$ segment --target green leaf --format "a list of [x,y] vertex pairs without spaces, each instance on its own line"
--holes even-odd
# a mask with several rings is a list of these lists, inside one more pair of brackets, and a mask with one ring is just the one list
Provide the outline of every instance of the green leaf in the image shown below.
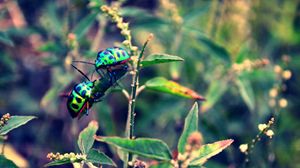
[[44,164],[44,167],[55,166],[66,164],[68,164],[73,163],[69,160],[71,159],[66,158],[65,159],[59,160],[55,160],[46,164],[45,166]]
[[77,39],[80,39],[88,30],[92,25],[92,24],[95,20],[97,15],[97,13],[91,13],[88,15],[79,22],[73,30],[73,33],[76,34]]
[[166,63],[170,62],[183,61],[184,59],[180,57],[172,55],[164,54],[156,53],[158,54],[152,54],[148,56],[141,62],[142,66],[149,66],[155,64]]
[[188,138],[189,137],[191,133],[198,131],[198,103],[194,103],[194,104],[189,113],[185,119],[185,122],[183,131],[179,139],[178,146],[178,152],[183,154],[185,152],[185,148]]
[[168,161],[172,159],[172,156],[168,147],[164,142],[158,139],[143,138],[133,139],[134,140],[124,138],[114,137],[96,137],[96,140],[100,141],[105,142],[114,146],[121,148],[121,149],[132,153],[138,155],[152,159],[159,160],[163,160]]
[[205,101],[201,107],[201,112],[205,112],[210,109],[210,108],[214,106],[214,105],[221,97],[225,92],[227,89],[227,81],[221,80],[215,80],[217,81],[213,81],[210,85],[208,91],[205,96],[207,100],[208,101]]
[[9,120],[7,122],[0,130],[0,135],[4,135],[8,133],[8,132],[25,124],[31,120],[37,117],[33,116],[11,116]]
[[3,168],[18,168],[15,163],[8,159],[3,155],[0,155],[0,167]]
[[178,96],[187,98],[194,99],[202,101],[206,99],[196,92],[177,83],[173,81],[165,79],[166,78],[160,77],[155,77],[157,78],[150,79],[150,80],[146,82],[145,87],[146,85],[146,89],[162,92],[167,93]]
[[9,46],[13,47],[14,45],[13,41],[11,40],[5,32],[0,32],[0,42],[1,42]]
[[254,92],[250,83],[248,79],[245,78],[240,76],[236,79],[236,83],[238,87],[240,93],[244,101],[247,105],[250,110],[253,111],[255,107],[255,101]]
[[103,164],[106,165],[110,165],[116,167],[116,165],[108,156],[101,152],[95,149],[91,149],[88,154],[87,157],[87,162],[96,163],[103,165]]
[[190,163],[189,166],[199,166],[204,164],[207,160],[213,156],[217,155],[219,153],[229,146],[233,141],[232,139],[227,139],[229,140],[224,140],[215,142],[210,144],[203,145],[200,149],[197,150],[192,152],[191,156],[196,156],[194,159],[193,157]]
[[94,135],[95,135],[98,128],[98,122],[96,121],[91,121],[87,127],[82,131],[81,131],[79,135],[78,142],[77,142],[80,149],[83,154],[87,154],[93,145],[94,143]]
[[187,35],[197,39],[199,43],[209,51],[209,53],[221,59],[228,65],[230,65],[231,61],[231,58],[229,52],[222,46],[221,46],[215,42],[211,39],[210,39],[203,34],[203,33],[196,30],[194,30],[187,28],[182,29],[184,30],[183,32]]

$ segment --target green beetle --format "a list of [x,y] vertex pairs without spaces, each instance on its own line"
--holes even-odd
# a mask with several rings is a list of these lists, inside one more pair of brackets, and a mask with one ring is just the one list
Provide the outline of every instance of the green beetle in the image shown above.
[[102,51],[98,52],[97,57],[95,61],[95,66],[96,70],[102,68],[107,68],[111,66],[122,64],[126,63],[130,58],[129,54],[124,49],[117,47],[111,47],[113,48],[108,48]]
[[92,95],[92,90],[94,86],[94,82],[96,81],[90,82],[92,81],[86,81],[88,82],[83,82],[75,85],[73,89],[68,96],[67,103],[67,107],[70,114],[73,118],[77,117],[81,118],[80,117],[84,114],[88,115],[88,110],[92,107],[93,103],[100,101],[99,99],[105,94],[101,93],[97,93],[96,95]]

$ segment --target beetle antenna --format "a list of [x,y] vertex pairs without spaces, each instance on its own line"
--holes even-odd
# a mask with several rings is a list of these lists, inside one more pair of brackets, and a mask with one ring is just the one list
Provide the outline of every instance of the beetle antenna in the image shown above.
[[83,61],[74,61],[72,62],[78,63],[82,63],[86,64],[95,65],[94,63]]
[[90,80],[82,71],[72,64],[71,64],[73,68],[74,68],[80,73],[87,79],[88,79],[89,82]]

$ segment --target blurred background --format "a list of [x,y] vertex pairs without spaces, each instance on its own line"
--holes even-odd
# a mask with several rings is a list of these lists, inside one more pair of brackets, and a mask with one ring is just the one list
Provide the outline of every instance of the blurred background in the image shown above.
[[[275,0],[270,1],[258,0],[191,0],[187,1],[171,0],[127,0],[119,1],[121,5],[120,12],[129,25],[133,38],[133,44],[139,46],[147,39],[149,33],[153,33],[155,37],[148,46],[145,55],[158,52],[181,56],[186,60],[182,63],[156,65],[142,70],[140,84],[154,77],[162,76],[173,80],[202,94],[208,100],[201,104],[199,127],[206,143],[231,138],[235,140],[232,146],[208,162],[206,167],[227,168],[241,167],[245,158],[244,154],[239,151],[239,145],[251,142],[258,132],[258,124],[267,122],[271,116],[275,116],[275,123],[272,129],[275,134],[272,139],[265,136],[256,145],[250,158],[249,167],[300,167],[300,131],[299,110],[300,103],[299,92],[300,48],[300,1],[296,0],[287,1]],[[119,92],[110,92],[103,101],[94,105],[90,115],[79,120],[71,118],[66,109],[66,100],[59,95],[70,91],[75,84],[85,79],[71,67],[70,63],[75,60],[94,61],[97,51],[119,44],[124,40],[116,26],[100,10],[101,5],[115,3],[115,1],[93,0],[1,0],[0,5],[0,115],[10,112],[11,115],[34,115],[39,118],[15,130],[9,134],[6,147],[9,157],[22,167],[41,167],[48,162],[46,155],[50,152],[78,152],[77,139],[79,132],[93,119],[98,121],[100,125],[99,135],[113,135],[124,136],[127,113],[127,99]],[[138,97],[137,104],[136,129],[135,133],[137,137],[145,137],[160,138],[175,150],[182,129],[185,118],[194,101],[149,91],[145,91]],[[93,71],[93,66],[78,63],[78,67],[88,74]],[[95,144],[111,157],[118,160],[107,146]],[[130,79],[129,75],[120,82],[129,89]]]

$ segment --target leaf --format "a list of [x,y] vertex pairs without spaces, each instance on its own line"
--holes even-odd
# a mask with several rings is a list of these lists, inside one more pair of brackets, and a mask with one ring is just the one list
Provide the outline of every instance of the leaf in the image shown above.
[[96,137],[96,140],[104,142],[120,148],[123,150],[145,157],[157,160],[163,160],[168,161],[172,159],[172,156],[168,147],[164,142],[158,139],[142,138],[134,139],[130,139],[115,137]]
[[15,46],[14,45],[13,41],[8,37],[7,33],[3,32],[0,32],[0,42],[1,42],[11,47]]
[[18,168],[16,164],[10,160],[5,157],[4,155],[0,155],[0,167],[3,168]]
[[208,101],[205,101],[201,107],[201,112],[205,112],[210,109],[210,108],[214,106],[214,105],[221,97],[225,92],[227,89],[227,81],[221,80],[215,80],[217,81],[213,81],[210,85],[208,91],[205,96],[207,100]]
[[80,39],[88,30],[92,25],[92,24],[95,20],[97,15],[97,13],[91,13],[84,18],[77,24],[73,30],[73,33],[76,34],[77,39]]
[[231,61],[231,58],[229,52],[222,46],[221,46],[213,41],[214,40],[210,39],[203,34],[204,33],[197,31],[199,30],[193,30],[189,28],[185,28],[183,29],[185,34],[192,37],[197,39],[199,43],[207,49],[210,53],[211,54],[221,59],[228,65],[230,65]]
[[184,59],[180,57],[172,55],[158,53],[156,54],[152,54],[148,56],[141,62],[142,66],[149,66],[155,64],[166,63],[170,62],[183,61]]
[[71,159],[66,158],[65,159],[59,160],[55,160],[46,164],[45,166],[44,164],[44,167],[55,166],[66,164],[73,163],[69,160]]
[[217,155],[219,153],[229,146],[233,141],[232,139],[227,139],[229,140],[224,140],[215,142],[210,144],[203,145],[200,149],[197,150],[192,152],[191,156],[197,156],[194,158],[192,158],[190,163],[189,166],[199,166],[204,164],[207,160],[213,156]]
[[142,8],[130,7],[123,7],[120,11],[121,15],[125,17],[130,17],[134,18],[134,22],[130,23],[132,24],[134,28],[142,28],[149,29],[153,30],[153,28],[157,28],[164,25],[167,25],[165,20],[161,18],[157,17],[146,10],[140,9]]
[[253,90],[251,85],[248,79],[247,79],[243,77],[239,77],[236,79],[236,83],[239,89],[239,91],[244,101],[247,105],[250,110],[253,111],[255,107],[255,99]]
[[7,124],[4,125],[0,130],[0,135],[4,135],[8,133],[8,132],[25,124],[31,120],[37,117],[33,116],[11,116],[9,120],[8,119]]
[[183,131],[179,139],[178,146],[178,152],[183,154],[185,152],[185,148],[188,138],[189,137],[191,133],[198,131],[198,103],[194,103],[194,104],[189,113],[185,119],[185,122]]
[[182,97],[203,101],[206,99],[196,92],[177,83],[173,81],[165,79],[166,78],[160,77],[155,77],[157,78],[150,79],[150,80],[146,82],[145,87],[146,85],[146,89],[167,93],[174,95],[176,95]]
[[89,151],[93,145],[94,143],[94,134],[95,136],[97,129],[98,131],[98,122],[94,120],[89,123],[89,124],[84,130],[80,132],[78,140],[78,145],[82,153],[85,154],[89,153]]
[[95,149],[91,149],[88,154],[87,157],[87,162],[96,163],[103,165],[103,164],[108,165],[115,166],[116,168],[116,165],[108,156],[101,152]]

